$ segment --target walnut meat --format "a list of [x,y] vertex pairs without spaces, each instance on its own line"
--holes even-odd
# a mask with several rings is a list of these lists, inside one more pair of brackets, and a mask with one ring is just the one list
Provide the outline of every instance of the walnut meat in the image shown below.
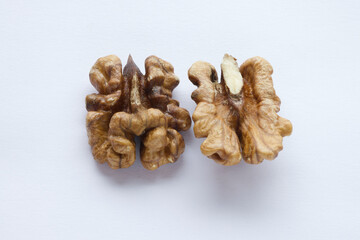
[[225,53],[221,67],[222,72],[220,84],[214,66],[206,62],[199,61],[193,64],[188,72],[189,78],[198,88],[192,94],[192,99],[198,104],[193,115],[195,137],[206,138],[201,147],[202,153],[218,163],[225,165],[233,165],[239,163],[242,158],[248,163],[259,164],[265,159],[273,160],[283,148],[282,141],[283,137],[292,134],[292,123],[276,114],[280,109],[280,100],[274,91],[271,75],[273,70],[269,62],[259,56],[249,59],[242,64],[239,69],[235,58]]
[[126,168],[132,165],[136,158],[135,136],[141,136],[141,162],[146,169],[153,170],[164,164],[175,162],[183,152],[185,147],[184,140],[178,131],[190,129],[191,121],[189,112],[185,109],[179,107],[179,102],[172,98],[172,91],[179,84],[179,80],[174,74],[173,65],[155,56],[148,57],[145,62],[146,75],[143,75],[130,56],[122,73],[122,65],[120,59],[114,55],[110,55],[97,60],[90,72],[90,83],[98,90],[99,94],[91,94],[86,97],[86,107],[88,111],[86,120],[88,137],[94,158],[100,163],[107,163],[112,169]]

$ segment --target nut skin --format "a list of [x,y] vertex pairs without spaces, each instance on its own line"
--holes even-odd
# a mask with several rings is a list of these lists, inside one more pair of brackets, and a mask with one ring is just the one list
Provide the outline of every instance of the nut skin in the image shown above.
[[97,60],[90,72],[90,81],[100,94],[91,94],[86,97],[87,119],[87,131],[94,158],[100,163],[107,163],[113,169],[130,167],[134,163],[136,156],[135,136],[141,136],[140,158],[145,169],[154,170],[162,165],[175,162],[183,152],[185,147],[184,140],[178,131],[188,130],[192,124],[189,113],[186,109],[180,108],[178,102],[172,98],[172,91],[179,84],[179,80],[174,74],[173,65],[155,56],[148,57],[145,61],[146,74],[143,75],[130,55],[122,73],[121,60],[114,55],[110,55]]
[[188,75],[191,82],[198,87],[192,94],[192,99],[198,104],[192,116],[194,123],[194,133],[197,138],[206,137],[205,141],[201,144],[201,150],[203,154],[223,165],[234,165],[239,163],[243,157],[247,163],[256,164],[260,164],[264,159],[273,160],[283,148],[282,141],[283,137],[291,134],[292,130],[292,126],[290,121],[277,115],[277,113],[280,109],[280,100],[275,93],[271,76],[273,71],[271,65],[264,59],[260,57],[255,57],[247,60],[241,65],[239,70],[243,78],[243,86],[240,92],[235,95],[230,95],[222,75],[220,83],[218,82],[216,70],[211,64],[201,61],[194,63],[188,71]]

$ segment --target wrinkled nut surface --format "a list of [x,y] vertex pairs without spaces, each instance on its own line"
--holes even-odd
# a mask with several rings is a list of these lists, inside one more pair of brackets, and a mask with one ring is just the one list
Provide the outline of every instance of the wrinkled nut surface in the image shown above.
[[192,116],[194,123],[194,133],[197,138],[206,138],[201,147],[202,153],[218,163],[225,165],[233,165],[239,163],[243,157],[247,163],[260,164],[264,159],[273,160],[283,148],[282,141],[283,137],[292,134],[292,123],[276,114],[280,109],[280,100],[274,91],[271,75],[273,70],[269,62],[259,56],[249,59],[242,64],[239,69],[235,58],[225,53],[221,67],[222,72],[220,84],[214,66],[206,62],[199,61],[193,64],[188,72],[189,80],[199,88],[192,93],[192,99],[198,104]]
[[148,57],[145,62],[146,75],[143,75],[130,56],[122,73],[122,65],[120,59],[114,55],[99,58],[90,71],[90,81],[100,94],[91,94],[86,97],[86,107],[88,111],[86,122],[88,138],[94,158],[100,163],[107,163],[112,169],[126,168],[132,165],[136,159],[135,136],[141,136],[141,162],[146,169],[153,170],[164,164],[175,162],[183,152],[185,147],[184,140],[178,131],[190,129],[191,121],[189,112],[185,109],[179,107],[179,102],[172,98],[172,91],[179,84],[179,80],[174,74],[173,65],[155,56]]

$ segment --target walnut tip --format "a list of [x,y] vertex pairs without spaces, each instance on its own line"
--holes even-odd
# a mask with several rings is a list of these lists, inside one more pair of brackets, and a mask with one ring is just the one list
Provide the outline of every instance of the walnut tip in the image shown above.
[[133,59],[130,53],[128,57],[127,63],[134,63]]
[[235,58],[228,54],[225,54],[221,65],[222,75],[226,85],[228,88],[231,94],[239,94],[243,86],[243,80],[237,63]]
[[125,75],[134,75],[134,73],[136,73],[142,75],[140,70],[136,64],[135,63],[131,55],[132,54],[129,54],[127,62],[124,68],[123,73]]

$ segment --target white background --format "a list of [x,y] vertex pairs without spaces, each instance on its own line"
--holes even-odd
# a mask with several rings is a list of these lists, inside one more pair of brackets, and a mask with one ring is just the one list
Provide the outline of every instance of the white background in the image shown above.
[[[214,1],[91,1],[0,1],[0,150],[0,239],[246,239],[360,239],[360,207],[359,114],[360,16],[360,1],[355,1]],[[168,164],[153,172],[144,169],[139,160],[129,169],[113,170],[94,161],[87,140],[85,125],[85,95],[95,92],[88,79],[88,72],[98,57],[116,53],[125,64],[129,52],[143,71],[145,57],[154,54],[172,63],[181,82],[174,92],[174,98],[192,113],[196,106],[189,96],[195,88],[187,78],[187,70],[196,60],[205,60],[219,68],[223,53],[231,53],[241,63],[248,58],[259,55],[267,59],[274,68],[273,78],[276,91],[282,101],[280,115],[291,120],[294,128],[292,136],[284,138],[284,149],[275,161],[266,161],[256,166],[242,162],[236,166],[224,167],[203,156],[199,148],[204,139],[195,139],[191,129],[183,134],[187,150],[175,164]]]

